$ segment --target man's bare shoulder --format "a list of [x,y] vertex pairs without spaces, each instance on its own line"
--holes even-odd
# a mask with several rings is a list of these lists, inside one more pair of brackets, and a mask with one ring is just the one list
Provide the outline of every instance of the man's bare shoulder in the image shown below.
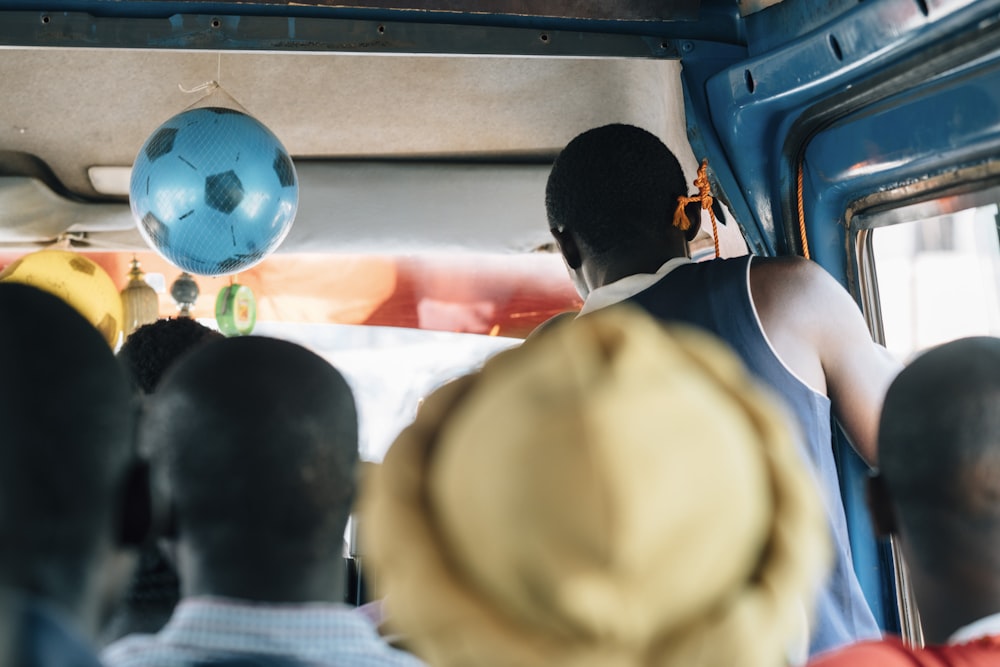
[[812,387],[830,396],[836,414],[860,454],[872,465],[877,461],[876,447],[879,409],[886,389],[898,370],[898,363],[873,343],[862,313],[854,299],[838,281],[821,266],[801,258],[776,258],[752,261],[750,274],[751,292],[765,332],[771,340],[780,358]]
[[814,262],[798,256],[784,256],[780,257],[754,257],[751,263],[751,275],[756,279],[758,275],[763,279],[784,282],[790,280],[798,282],[803,280],[814,281],[830,277],[825,270]]
[[838,302],[848,297],[846,291],[827,271],[813,261],[796,256],[780,257],[754,258],[751,264],[750,273],[751,288],[755,299],[761,302],[759,306],[766,307],[768,301],[786,309],[794,304],[805,308],[808,304],[817,305],[832,297]]

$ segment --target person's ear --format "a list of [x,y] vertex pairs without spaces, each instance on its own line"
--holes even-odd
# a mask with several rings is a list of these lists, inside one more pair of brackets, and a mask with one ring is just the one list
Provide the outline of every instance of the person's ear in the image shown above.
[[690,223],[690,227],[684,233],[686,242],[691,243],[699,232],[701,227],[701,218],[702,208],[699,200],[685,205],[685,214]]
[[867,483],[867,503],[877,537],[885,537],[897,533],[897,521],[888,489],[882,476],[877,471],[870,474]]
[[582,255],[578,244],[573,234],[564,228],[558,228],[552,227],[550,231],[557,243],[568,267],[572,270],[578,270],[582,265]]
[[118,545],[124,548],[139,548],[149,539],[156,521],[150,478],[149,466],[145,461],[136,460],[129,467],[126,474],[120,499],[120,505],[117,509],[117,525]]

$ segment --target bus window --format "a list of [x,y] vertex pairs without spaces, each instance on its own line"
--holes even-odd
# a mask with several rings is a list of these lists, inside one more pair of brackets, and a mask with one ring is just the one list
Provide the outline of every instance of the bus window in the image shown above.
[[476,369],[491,355],[520,343],[519,338],[392,327],[276,322],[265,322],[254,333],[290,340],[303,345],[324,357],[343,373],[354,393],[359,417],[359,448],[362,459],[379,463],[399,432],[411,422],[422,399],[439,386]]
[[[907,362],[923,350],[948,341],[968,336],[1000,334],[1000,206],[1000,190],[993,188],[858,215],[854,221],[858,229],[858,262],[864,311],[874,337],[901,361]],[[884,545],[893,562],[901,634],[915,645],[923,645],[923,632],[906,568],[896,544],[890,541]]]
[[872,242],[886,348],[904,362],[922,349],[966,336],[1000,334],[1000,243],[997,238],[1000,215],[996,202],[931,217],[925,217],[873,230]]

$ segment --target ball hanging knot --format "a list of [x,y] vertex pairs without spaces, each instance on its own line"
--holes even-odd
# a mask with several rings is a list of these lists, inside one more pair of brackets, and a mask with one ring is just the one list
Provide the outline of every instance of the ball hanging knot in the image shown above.
[[679,196],[673,219],[673,226],[683,231],[688,231],[691,227],[692,222],[688,219],[685,208],[688,203],[701,202],[701,209],[709,211],[709,215],[713,215],[712,207],[714,199],[711,193],[711,187],[707,176],[708,158],[702,160],[697,172],[697,176],[693,183],[698,189],[698,194],[693,196]]

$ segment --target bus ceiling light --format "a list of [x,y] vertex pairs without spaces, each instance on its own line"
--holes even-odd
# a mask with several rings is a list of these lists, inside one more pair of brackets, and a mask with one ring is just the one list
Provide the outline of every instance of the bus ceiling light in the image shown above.
[[116,196],[128,196],[132,169],[128,166],[89,166],[87,175],[94,190],[103,195]]

